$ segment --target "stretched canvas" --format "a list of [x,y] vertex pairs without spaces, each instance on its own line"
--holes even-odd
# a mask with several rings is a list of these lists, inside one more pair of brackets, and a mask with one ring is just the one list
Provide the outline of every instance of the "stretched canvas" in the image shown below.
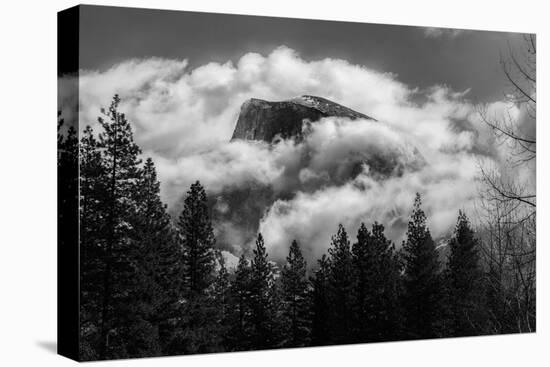
[[116,359],[534,332],[536,328],[536,171],[536,35],[500,32],[80,5],[58,13],[58,283],[58,353],[80,361]]

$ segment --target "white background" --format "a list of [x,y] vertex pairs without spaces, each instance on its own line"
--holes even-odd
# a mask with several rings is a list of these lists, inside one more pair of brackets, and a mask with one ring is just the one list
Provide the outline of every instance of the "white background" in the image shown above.
[[[0,117],[0,296],[0,366],[63,366],[75,363],[55,354],[56,326],[56,48],[56,11],[78,4],[72,1],[6,1],[1,4],[0,83],[1,102]],[[114,366],[281,366],[404,365],[443,366],[548,366],[550,362],[548,269],[544,267],[548,260],[548,200],[545,192],[548,187],[548,172],[542,168],[549,158],[544,144],[538,144],[538,261],[537,335],[485,337],[412,342],[402,342],[278,351],[104,362]],[[94,4],[144,7],[353,21],[496,30],[537,33],[538,79],[538,139],[544,142],[550,139],[548,123],[549,48],[550,26],[545,1],[519,0],[389,1],[322,1],[274,0],[270,1],[212,0],[179,1],[175,0],[121,1],[90,1]]]

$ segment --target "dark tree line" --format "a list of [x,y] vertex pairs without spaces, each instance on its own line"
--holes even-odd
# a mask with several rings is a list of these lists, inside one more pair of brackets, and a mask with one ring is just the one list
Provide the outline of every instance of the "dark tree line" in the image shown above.
[[309,269],[297,241],[292,241],[286,261],[280,269],[269,258],[262,234],[258,234],[251,258],[241,255],[236,269],[229,271],[216,245],[205,190],[198,181],[188,189],[183,209],[176,221],[172,220],[160,198],[160,189],[153,160],[140,161],[140,148],[134,142],[131,128],[124,114],[118,111],[120,100],[116,95],[110,106],[98,120],[102,130],[96,135],[89,126],[82,133],[79,141],[74,130],[58,141],[62,155],[60,165],[67,161],[65,155],[79,153],[80,165],[81,281],[80,356],[85,360],[122,358],[231,351],[475,335],[495,333],[490,315],[495,315],[506,300],[495,297],[488,270],[481,266],[478,240],[465,214],[460,211],[454,233],[448,245],[449,255],[444,264],[429,231],[419,195],[415,199],[405,240],[400,251],[385,237],[383,224],[374,223],[371,228],[361,224],[354,240],[341,224],[332,238],[328,252]]

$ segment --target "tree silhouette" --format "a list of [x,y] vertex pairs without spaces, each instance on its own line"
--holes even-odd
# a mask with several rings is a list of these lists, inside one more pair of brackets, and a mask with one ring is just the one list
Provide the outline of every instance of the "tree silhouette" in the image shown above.
[[221,340],[216,328],[216,309],[213,296],[208,289],[214,281],[215,254],[214,249],[215,241],[211,222],[208,210],[206,193],[199,181],[191,185],[184,202],[184,207],[179,217],[177,225],[179,232],[179,242],[181,249],[181,266],[182,284],[178,314],[177,327],[169,348],[170,352],[183,354],[220,351]]
[[331,338],[334,343],[348,343],[352,341],[352,336],[350,332],[353,326],[353,313],[352,296],[354,277],[352,258],[350,247],[350,242],[345,228],[340,223],[337,234],[332,237],[331,247],[329,249],[329,266],[330,270],[329,275],[329,294],[331,307],[330,318],[330,332]]
[[318,268],[315,272],[311,280],[313,287],[311,295],[311,303],[312,309],[311,313],[312,317],[312,326],[311,339],[312,345],[321,346],[330,344],[330,337],[329,339],[330,327],[329,319],[330,313],[330,286],[329,281],[330,265],[329,260],[325,254],[318,261]]
[[403,245],[405,264],[405,277],[404,281],[405,293],[404,305],[406,310],[406,320],[408,336],[415,339],[420,338],[431,338],[439,336],[439,330],[441,322],[441,299],[442,295],[440,273],[440,265],[438,259],[438,254],[426,223],[426,216],[421,207],[421,196],[417,194],[415,200],[412,215],[408,224],[407,239]]
[[478,254],[479,244],[464,212],[460,211],[458,217],[454,235],[449,243],[450,253],[448,260],[446,274],[448,299],[447,303],[450,310],[450,332],[455,336],[463,336],[474,335],[479,332],[481,328],[482,318],[480,307],[481,303],[483,280],[482,273],[479,263],[479,256]]
[[309,343],[310,325],[308,311],[308,284],[306,274],[306,262],[303,257],[298,243],[294,240],[291,245],[282,274],[282,303],[284,323],[285,326],[283,346],[291,346],[295,347],[304,346]]
[[[140,176],[140,160],[138,156],[141,152],[138,146],[134,143],[132,129],[124,114],[118,111],[120,98],[115,94],[108,110],[102,110],[103,116],[97,119],[103,130],[99,135],[98,147],[101,151],[103,165],[105,170],[102,180],[101,186],[105,187],[104,194],[100,201],[104,209],[102,216],[105,220],[97,239],[103,252],[103,258],[102,303],[100,313],[100,336],[99,359],[104,359],[116,357],[127,357],[125,341],[115,332],[125,320],[126,290],[126,285],[132,273],[131,265],[125,255],[128,250],[129,244],[126,240],[128,215],[135,210],[132,198],[135,191],[135,183]],[[126,197],[130,200],[120,200]]]
[[160,185],[157,179],[156,171],[152,160],[148,158],[145,163],[141,175],[136,184],[135,199],[136,203],[135,210],[128,222],[131,228],[128,235],[132,245],[127,253],[132,265],[132,273],[131,282],[128,286],[130,300],[126,315],[132,327],[128,331],[127,340],[132,340],[129,356],[149,356],[162,354],[162,340],[168,320],[174,316],[174,302],[180,282],[179,255],[179,247],[174,237],[170,218],[166,211],[166,207],[160,199]]
[[270,265],[267,259],[267,254],[263,238],[259,232],[256,242],[256,247],[253,251],[254,256],[251,265],[251,291],[250,295],[251,309],[252,335],[252,342],[255,349],[263,349],[272,346],[274,337],[273,302],[274,293],[273,286],[273,276]]
[[251,302],[251,269],[246,257],[243,253],[239,258],[239,260],[233,281],[231,285],[231,294],[233,305],[229,342],[229,347],[233,350],[246,350],[250,348],[250,342],[251,312],[250,308]]
[[199,294],[205,290],[213,279],[214,261],[214,253],[213,249],[215,242],[212,226],[208,210],[206,193],[199,181],[191,185],[184,203],[184,207],[179,217],[178,224],[178,228],[180,232],[180,242],[182,249],[183,279],[184,295],[189,296]]
[[398,334],[401,322],[399,305],[400,289],[400,266],[391,241],[387,240],[384,234],[384,227],[376,222],[372,227],[371,233],[362,222],[358,231],[357,240],[352,247],[352,252],[355,275],[355,280],[353,288],[355,321],[354,323],[355,337],[358,341],[376,341],[389,340]]

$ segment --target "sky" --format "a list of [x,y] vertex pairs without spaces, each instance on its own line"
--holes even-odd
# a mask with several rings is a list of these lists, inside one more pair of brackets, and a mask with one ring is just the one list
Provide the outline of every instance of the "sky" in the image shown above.
[[378,71],[395,73],[401,81],[413,87],[425,88],[435,84],[446,84],[457,90],[471,89],[469,97],[477,101],[483,101],[500,98],[504,84],[498,64],[500,53],[507,51],[508,43],[513,47],[521,42],[521,35],[502,32],[478,31],[474,32],[461,30],[328,21],[205,13],[110,7],[83,6],[81,14],[80,59],[81,68],[89,70],[100,70],[127,59],[154,57],[189,60],[189,67],[193,68],[209,62],[237,61],[246,52],[268,53],[281,44],[294,49],[306,60],[318,60],[326,57],[341,58],[355,64],[361,64]]
[[[513,147],[498,143],[477,113],[482,102],[493,117],[509,116],[519,124],[525,124],[525,112],[504,100],[506,86],[499,63],[500,54],[521,45],[521,36],[506,33],[226,15],[84,6],[81,11],[79,98],[80,127],[90,124],[98,132],[97,115],[116,92],[123,98],[119,109],[126,113],[144,157],[153,157],[161,183],[161,196],[171,210],[177,207],[190,184],[199,179],[212,197],[222,197],[214,208],[222,214],[230,209],[222,194],[251,184],[272,189],[274,198],[257,221],[272,260],[283,261],[293,238],[298,240],[310,265],[326,251],[339,223],[344,224],[353,238],[360,223],[383,222],[390,238],[400,245],[416,192],[421,193],[431,232],[436,239],[447,238],[454,227],[459,209],[475,216],[480,166],[503,167]],[[283,141],[273,146],[264,142],[230,141],[242,103],[250,98],[279,101],[306,94],[324,97],[373,117],[375,121],[327,118],[317,122],[303,141]],[[253,247],[253,238],[233,220],[215,222],[216,239],[233,259]],[[516,166],[514,174],[534,186],[534,170]],[[352,175],[344,168],[356,156],[364,160],[360,174]],[[387,162],[393,174],[380,176],[370,161]],[[75,103],[60,89],[60,105]]]

